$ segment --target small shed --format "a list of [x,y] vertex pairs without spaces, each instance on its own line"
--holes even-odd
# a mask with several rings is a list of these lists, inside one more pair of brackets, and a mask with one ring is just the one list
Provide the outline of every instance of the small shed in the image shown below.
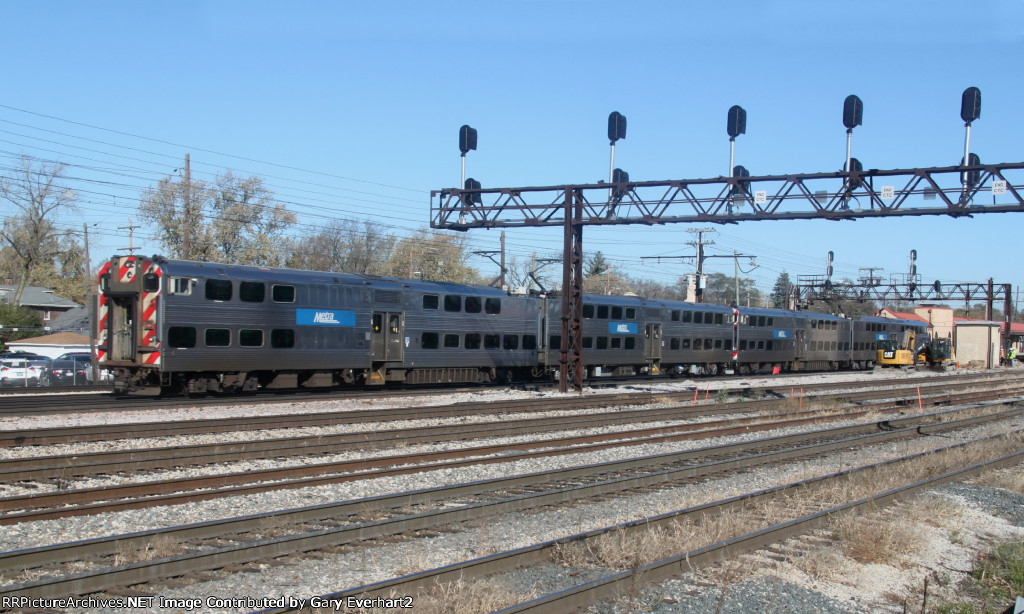
[[1001,323],[996,321],[976,320],[959,320],[955,322],[954,335],[954,348],[956,359],[962,367],[981,368],[991,369],[1000,366],[999,355],[1001,344]]

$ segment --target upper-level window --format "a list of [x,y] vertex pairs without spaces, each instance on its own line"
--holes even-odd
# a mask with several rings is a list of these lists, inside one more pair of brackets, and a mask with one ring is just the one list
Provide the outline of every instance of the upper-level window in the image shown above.
[[680,321],[681,314],[681,310],[671,310],[671,321]]
[[623,315],[623,308],[620,306],[613,306],[611,309],[611,318],[617,320],[622,319]]
[[632,320],[636,319],[636,309],[633,307],[627,307],[625,310],[625,319]]
[[248,302],[263,302],[265,297],[265,284],[261,282],[241,281],[239,287],[239,297],[241,301]]
[[191,278],[185,277],[175,277],[170,280],[169,294],[189,295],[191,294],[192,284]]
[[474,296],[467,296],[465,299],[465,305],[464,303],[466,313],[481,313],[481,301],[480,297]]
[[490,314],[501,314],[501,299],[497,298],[485,298],[484,309],[485,313]]
[[232,282],[229,280],[213,279],[207,279],[205,285],[205,298],[209,300],[228,301],[232,299]]
[[447,312],[458,312],[462,310],[462,297],[457,295],[445,295],[444,300],[444,310]]
[[583,312],[583,318],[590,319],[594,318],[595,314],[595,306],[592,304],[584,304],[582,314]]
[[599,305],[597,308],[597,317],[600,319],[608,319],[609,315],[609,306],[605,305]]
[[439,309],[439,295],[428,295],[424,294],[422,298],[422,306],[424,310],[435,310]]
[[282,303],[295,303],[295,287],[291,285],[280,285],[276,284],[272,286],[272,296],[273,302]]

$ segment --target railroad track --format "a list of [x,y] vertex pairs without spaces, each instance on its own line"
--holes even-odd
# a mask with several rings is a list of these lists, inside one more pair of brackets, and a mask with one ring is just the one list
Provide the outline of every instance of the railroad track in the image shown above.
[[[432,386],[425,388],[378,389],[374,390],[323,390],[266,392],[229,396],[154,398],[117,396],[108,392],[106,387],[92,388],[86,393],[80,387],[69,393],[0,394],[0,416],[19,416],[109,412],[179,408],[183,407],[196,408],[231,405],[258,405],[320,401],[426,397],[462,392],[486,392],[486,387],[458,388]],[[835,389],[836,383],[825,384],[742,386],[743,378],[730,377],[699,380],[693,385],[702,396],[717,395],[721,389],[731,394],[784,395],[792,388],[803,388],[806,393]],[[868,380],[844,382],[841,387],[904,385],[937,381],[981,381],[999,377],[986,373],[948,375],[879,377]],[[641,390],[645,384],[663,383],[669,380],[662,379],[657,381],[635,381],[628,385],[635,390]],[[657,392],[657,396],[672,395],[684,396],[688,393],[667,393]],[[543,385],[531,385],[531,389],[542,389]],[[607,382],[598,382],[603,388]]]
[[[92,561],[94,569],[68,577],[58,574],[39,580],[0,588],[0,597],[47,597],[88,594],[204,570],[230,568],[244,563],[314,550],[322,550],[398,534],[413,534],[457,522],[465,522],[502,513],[534,509],[594,497],[668,486],[728,471],[734,471],[928,434],[953,431],[977,424],[1022,415],[1024,408],[1014,409],[923,426],[930,417],[922,416],[890,421],[887,431],[880,431],[876,424],[858,425],[675,453],[484,481],[340,503],[281,511],[0,554],[0,574],[48,566],[51,574],[69,561]],[[447,569],[328,596],[339,598],[355,595],[369,597],[393,592],[411,596],[418,587],[445,580],[454,570]],[[472,576],[533,561],[552,547],[551,543],[492,557],[483,567],[468,563],[458,567],[458,573]],[[186,553],[149,561],[111,566],[109,559],[128,550],[142,550],[160,538],[188,545]],[[482,498],[477,502],[365,522],[361,517],[368,510],[392,510],[426,506],[448,499]],[[629,524],[635,526],[701,514],[754,500],[751,495]],[[286,524],[305,530],[267,539],[258,534],[268,526],[280,527]],[[768,499],[790,486],[755,496]],[[484,496],[497,491],[504,495],[496,499]],[[943,412],[947,418],[961,410]],[[223,544],[210,549],[210,541]],[[592,532],[590,540],[603,532]]]
[[[890,413],[902,410],[915,401],[923,407],[980,401],[1023,394],[1024,388],[1017,388],[955,394],[942,393],[919,397],[896,398],[874,403],[862,403],[841,413],[821,415],[816,412],[764,422],[757,418],[730,419],[722,423],[666,425],[643,429],[466,447],[457,449],[279,467],[256,471],[245,471],[89,488],[66,489],[0,498],[0,524],[164,505],[273,490],[288,489],[446,468],[495,463],[528,458],[548,457],[627,446],[740,434],[808,424],[825,420],[849,419],[872,412]],[[137,461],[131,457],[135,452],[120,453],[129,460],[98,461],[91,467],[84,454],[62,459],[39,459],[41,469],[33,466],[37,459],[7,461],[12,465],[8,478],[27,479],[57,476],[62,480],[75,471],[88,472],[131,471],[143,466],[161,463],[182,464],[177,448],[171,448],[163,457]],[[222,459],[239,453],[221,453],[215,446],[211,454]],[[71,470],[68,464],[82,464],[82,469]],[[561,431],[563,425],[551,427]],[[58,481],[58,489],[66,485]]]

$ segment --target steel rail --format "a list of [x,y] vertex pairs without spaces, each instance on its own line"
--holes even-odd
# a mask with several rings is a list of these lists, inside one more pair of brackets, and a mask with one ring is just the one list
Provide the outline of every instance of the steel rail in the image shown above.
[[[236,418],[86,426],[0,431],[0,446],[40,445],[121,439],[246,431],[266,429],[284,429],[401,420],[437,419],[455,415],[473,415],[528,411],[546,407],[544,398],[515,401],[465,403],[341,411],[247,416],[245,422]],[[578,409],[652,402],[656,398],[689,400],[698,389],[682,392],[652,392],[549,399],[548,403],[555,409]],[[964,376],[919,378],[847,383],[838,386],[845,397],[857,390],[885,386],[907,386],[919,384],[926,386],[945,386],[984,382],[1013,381],[1008,377],[994,377],[988,374],[971,374]],[[835,393],[837,384],[808,384],[800,386],[771,386],[722,389],[733,395],[785,397],[789,391],[802,390],[806,396],[814,392]],[[708,386],[703,396],[714,398],[719,394]]]
[[[362,598],[385,597],[395,594],[406,596],[438,584],[502,573],[519,567],[548,562],[554,549],[567,544],[580,543],[617,531],[633,532],[666,526],[684,519],[718,514],[782,495],[787,492],[855,474],[975,444],[985,443],[1005,434],[976,439],[863,466],[676,511],[624,523],[417,573],[324,595],[322,599],[344,599],[350,596]],[[633,571],[625,572],[500,610],[502,614],[517,612],[533,612],[540,614],[570,612],[605,599],[614,598],[617,590],[641,575],[648,581],[661,580],[689,570],[689,565],[711,563],[742,552],[752,551],[811,529],[835,514],[889,502],[896,498],[964,477],[982,469],[1009,466],[1024,459],[1024,449],[1017,452],[851,502],[646,565]],[[301,607],[260,610],[260,614],[312,610],[308,600]]]
[[[390,447],[468,439],[478,439],[636,423],[687,419],[719,414],[736,414],[771,411],[791,401],[783,399],[772,399],[695,407],[684,405],[647,409],[605,412],[583,416],[578,415],[399,429],[201,444],[182,446],[137,448],[116,451],[16,458],[0,460],[0,483],[71,478],[111,473],[203,465],[244,460],[330,454],[351,450],[373,450]],[[893,391],[865,391],[843,396],[845,402],[861,402],[876,398],[892,398]],[[725,424],[721,421],[695,424],[690,428],[708,428]],[[761,418],[744,418],[729,422],[746,424]]]
[[[0,498],[0,519],[0,525],[40,519],[92,514],[117,509],[131,509],[273,490],[294,488],[455,467],[561,455],[619,447],[755,432],[863,415],[871,411],[882,413],[896,411],[906,404],[900,403],[887,408],[861,406],[857,411],[839,415],[816,416],[769,423],[740,425],[714,430],[685,431],[689,426],[643,429],[644,435],[636,435],[642,431],[622,432],[483,446],[462,449],[285,467],[249,472],[244,471],[178,479],[171,479],[101,487],[85,488]],[[929,405],[985,400],[998,397],[1003,393],[982,392],[929,398]],[[35,510],[17,513],[13,510]]]
[[[450,509],[444,509],[350,526],[286,536],[91,571],[0,588],[0,596],[29,596],[40,597],[97,592],[111,588],[148,582],[176,575],[211,569],[407,532],[412,532],[476,518],[561,504],[574,500],[642,488],[656,487],[709,474],[823,454],[833,450],[875,444],[920,432],[945,431],[1024,413],[1024,409],[1018,409],[992,417],[976,417],[954,422],[871,434],[689,466],[657,471],[637,476],[618,477],[587,485],[548,490]],[[81,559],[84,555],[111,554],[126,546],[143,544],[157,535],[168,535],[173,529],[109,538],[48,548],[0,554],[4,569],[22,569],[39,564]],[[410,500],[426,496],[433,500],[442,489],[430,489],[345,503],[350,510],[391,499],[387,505],[408,505]],[[508,487],[512,481],[551,482],[552,474],[539,473],[487,481],[485,489],[490,491]],[[192,538],[223,534],[225,521],[173,528],[194,533]],[[577,477],[580,470],[594,471],[591,467],[562,470],[554,473]],[[458,491],[481,488],[480,483],[457,486]],[[444,496],[457,496],[457,492],[448,492]],[[253,518],[244,521],[251,526]]]
[[[45,395],[41,398],[0,394],[0,416],[43,415],[54,413],[168,409],[182,407],[198,407],[246,404],[270,404],[286,402],[294,403],[339,400],[371,399],[448,394],[465,389],[449,389],[409,390],[404,389],[397,391],[384,391],[364,392],[340,391],[269,393],[262,395],[243,395],[230,397],[178,398],[138,398],[91,394]],[[741,389],[711,388],[712,384],[722,382],[736,382],[736,377],[702,380],[696,386],[717,394],[720,390],[743,394],[771,393],[790,386],[745,387]],[[898,378],[844,383],[840,387],[882,386],[934,381],[937,376],[912,378]],[[958,381],[992,379],[993,374],[966,374],[939,377],[939,379]],[[804,384],[796,386],[806,391],[834,389],[835,385]],[[646,392],[642,394],[685,397],[686,392]],[[562,401],[568,403],[584,401],[577,396]],[[135,431],[128,429],[123,437],[136,437]],[[14,445],[8,440],[0,437],[0,445]],[[594,395],[588,398],[614,396],[610,395]],[[61,401],[57,406],[51,402],[57,399]],[[520,401],[502,401],[510,404]],[[239,430],[237,423],[233,430]]]

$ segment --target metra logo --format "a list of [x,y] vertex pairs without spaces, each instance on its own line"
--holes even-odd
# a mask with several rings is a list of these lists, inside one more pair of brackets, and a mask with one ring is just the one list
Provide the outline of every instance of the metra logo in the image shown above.
[[341,324],[336,318],[333,312],[327,311],[329,312],[316,312],[313,317],[313,322],[323,324]]
[[630,332],[629,330],[629,326],[626,324],[618,324],[615,332],[626,333]]
[[347,310],[313,309],[306,309],[300,308],[296,310],[296,324],[301,325],[328,326],[343,326],[348,327],[355,326],[356,322],[356,312]]
[[779,338],[787,338],[788,336],[788,331],[787,331],[781,330],[783,331],[778,331],[778,334]]

